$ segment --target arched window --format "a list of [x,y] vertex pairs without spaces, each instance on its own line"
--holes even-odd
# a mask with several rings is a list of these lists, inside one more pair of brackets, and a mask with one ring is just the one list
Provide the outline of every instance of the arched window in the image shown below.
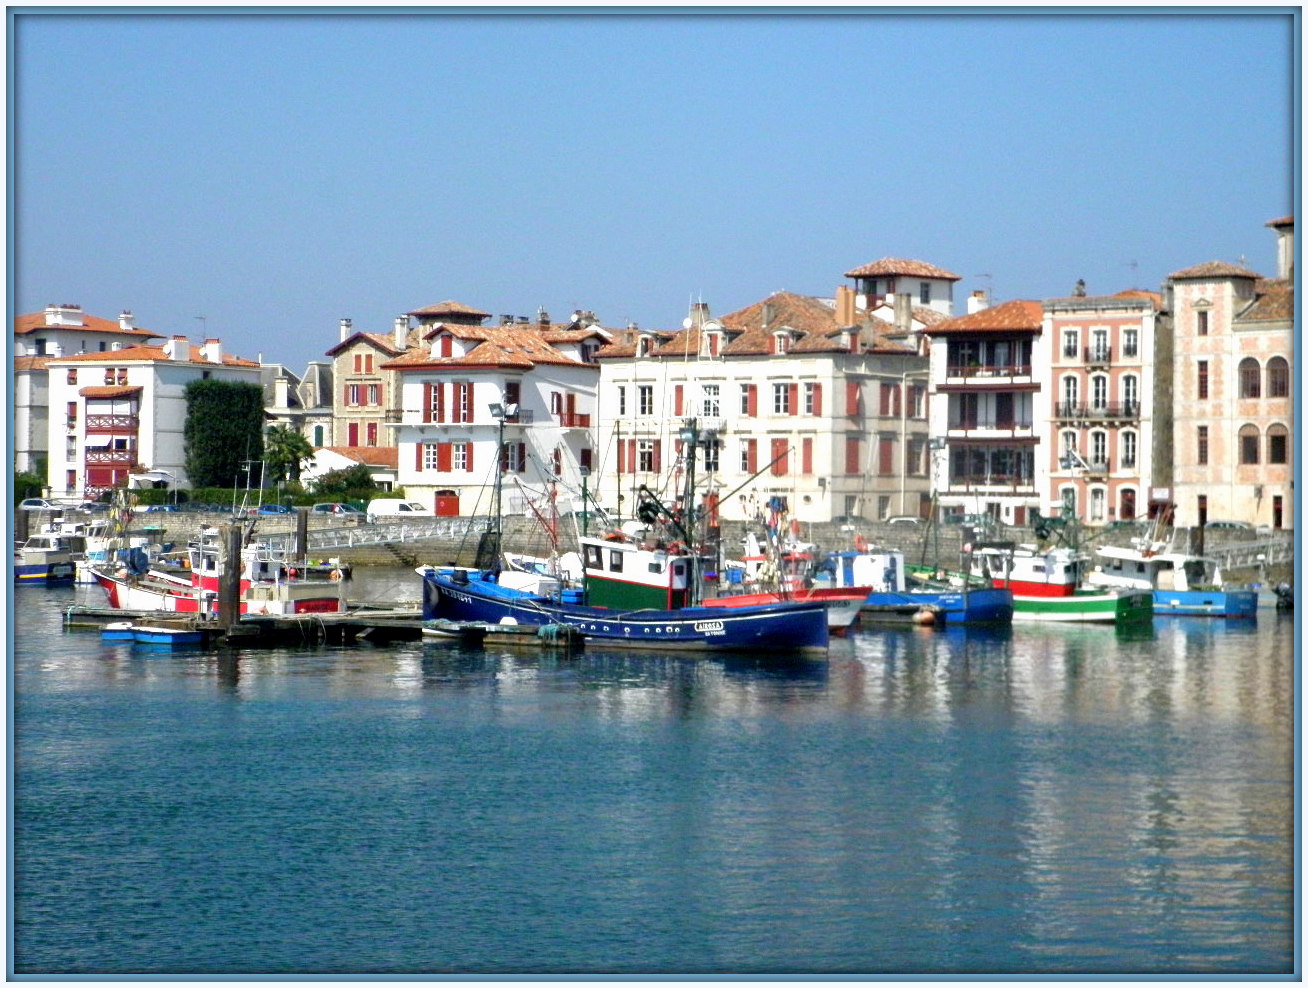
[[1260,432],[1257,426],[1252,424],[1245,424],[1239,431],[1238,437],[1239,441],[1239,464],[1244,465],[1255,465],[1259,463]]
[[1106,520],[1106,506],[1107,502],[1106,491],[1103,487],[1092,487],[1089,493],[1089,521],[1094,522],[1102,522]]
[[1240,361],[1239,368],[1239,398],[1257,398],[1261,397],[1261,368],[1257,360],[1251,356]]
[[1124,375],[1121,381],[1123,409],[1123,414],[1127,416],[1133,416],[1137,414],[1139,399],[1139,380],[1137,375]]
[[325,427],[322,425],[315,425],[313,431],[313,445],[316,447],[321,447],[324,445],[325,431]]
[[1108,460],[1108,440],[1107,433],[1101,430],[1095,430],[1090,433],[1090,452],[1089,459],[1092,464],[1101,468],[1106,467]]
[[1107,408],[1108,400],[1108,376],[1101,374],[1091,376],[1091,405],[1093,409],[1102,411]]
[[1288,463],[1288,439],[1289,435],[1287,427],[1282,424],[1274,424],[1267,429],[1267,463],[1272,464],[1279,464],[1283,465]]
[[1132,431],[1123,431],[1120,436],[1120,466],[1124,469],[1132,469],[1136,468],[1137,448],[1137,434]]
[[1118,514],[1119,520],[1125,521],[1129,521],[1134,519],[1136,515],[1136,491],[1132,488],[1123,488],[1119,490],[1119,505]]
[[1079,396],[1079,379],[1075,376],[1068,376],[1063,379],[1062,388],[1062,397],[1065,414],[1075,414]]
[[1289,365],[1285,358],[1277,356],[1269,359],[1267,365],[1267,397],[1272,398],[1289,397]]

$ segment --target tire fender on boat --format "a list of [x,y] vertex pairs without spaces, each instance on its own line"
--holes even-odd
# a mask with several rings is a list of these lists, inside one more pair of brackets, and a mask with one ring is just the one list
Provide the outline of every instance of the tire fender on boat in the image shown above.
[[340,582],[343,577],[342,571],[338,569],[333,569],[329,575],[329,579],[333,582]]

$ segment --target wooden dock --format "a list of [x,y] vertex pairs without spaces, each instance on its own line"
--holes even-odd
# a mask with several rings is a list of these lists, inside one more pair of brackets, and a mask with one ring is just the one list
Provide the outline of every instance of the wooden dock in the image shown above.
[[170,612],[140,611],[77,605],[67,609],[64,615],[65,630],[84,628],[102,628],[107,624],[126,621],[163,627],[201,630],[206,633],[206,642],[216,647],[251,648],[307,644],[342,644],[361,640],[376,643],[401,640],[419,640],[422,636],[422,615],[420,609],[364,608],[337,613],[290,615],[244,615],[228,629],[211,617]]

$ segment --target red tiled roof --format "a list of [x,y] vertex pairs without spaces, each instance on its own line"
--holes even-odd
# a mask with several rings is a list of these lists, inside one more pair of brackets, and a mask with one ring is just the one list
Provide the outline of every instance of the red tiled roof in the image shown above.
[[[401,353],[401,349],[395,346],[393,335],[363,332],[357,332],[326,351],[325,355],[334,356],[351,346],[359,342],[365,342],[389,355],[395,355]],[[412,342],[417,342],[417,335],[411,330],[408,339]]]
[[1290,215],[1277,219],[1272,220],[1264,225],[1275,228],[1282,227],[1294,227],[1294,216]]
[[46,356],[16,356],[13,361],[15,372],[32,371],[45,369],[48,363],[53,358]]
[[515,367],[527,370],[538,364],[580,365],[579,361],[561,352],[547,342],[538,324],[514,324],[510,326],[492,327],[459,326],[460,332],[455,332],[455,327],[441,327],[461,339],[469,341],[479,341],[469,352],[461,356],[434,357],[428,347],[414,347],[392,360],[385,362],[381,366],[388,369],[502,367]]
[[1169,278],[1173,280],[1190,279],[1217,280],[1228,278],[1260,278],[1257,273],[1248,269],[1223,261],[1209,261],[1171,274]]
[[450,315],[474,316],[484,318],[488,318],[491,314],[453,300],[447,300],[412,311],[406,314],[415,317]]
[[398,447],[340,446],[320,447],[369,466],[398,468]]
[[1040,331],[1043,320],[1043,304],[1037,301],[1023,300],[1013,300],[977,312],[944,320],[924,330],[930,336],[969,332],[1010,331],[1015,330]]
[[1256,287],[1256,300],[1236,318],[1236,323],[1291,321],[1294,316],[1294,302],[1295,292],[1293,282],[1287,279],[1261,281]]
[[140,393],[143,389],[138,386],[90,386],[79,389],[78,394],[86,398],[105,399],[128,397]]
[[20,315],[14,319],[14,330],[17,335],[28,334],[39,330],[104,332],[148,338],[160,338],[161,334],[138,328],[123,329],[117,320],[111,320],[83,313],[83,322],[79,325],[47,325],[45,310],[39,312]]
[[900,276],[960,281],[961,277],[937,266],[921,261],[890,258],[884,258],[858,267],[845,273],[845,277],[889,277]]
[[[137,362],[151,362],[170,361],[162,346],[134,345],[115,350],[75,355],[48,359],[52,362],[61,364],[70,362],[98,364],[102,363],[115,364]],[[222,366],[237,367],[260,367],[257,362],[236,357],[223,353],[221,360]],[[204,358],[202,348],[193,344],[188,344],[188,356],[182,360],[200,364],[211,363]]]

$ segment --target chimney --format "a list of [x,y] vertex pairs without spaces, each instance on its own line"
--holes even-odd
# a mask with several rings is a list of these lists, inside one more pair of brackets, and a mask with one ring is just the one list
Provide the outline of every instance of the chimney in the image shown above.
[[852,326],[855,322],[855,300],[853,290],[847,286],[837,286],[836,293],[836,316],[837,324],[842,327]]
[[127,330],[135,329],[134,318],[133,313],[129,310],[123,310],[119,316],[119,323],[120,329]]
[[894,323],[897,331],[907,333],[912,330],[912,295],[906,291],[894,294]]
[[274,379],[274,406],[278,408],[285,408],[289,407],[289,382],[284,376],[279,376]]
[[709,307],[707,303],[702,302],[692,303],[690,314],[690,324],[691,328],[702,329],[705,323],[709,321],[710,317]]
[[775,311],[775,305],[770,301],[765,301],[763,305],[762,314],[762,327],[764,330],[768,329],[774,319]]
[[123,345],[121,341],[116,340],[111,343],[111,351],[117,351],[121,350]]
[[353,335],[352,320],[348,318],[341,318],[339,325],[339,331],[340,335],[339,342],[345,342]]
[[971,293],[967,303],[967,314],[971,315],[986,309],[990,306],[985,290],[976,290]]
[[83,326],[83,317],[81,305],[66,303],[60,305],[48,304],[45,310],[45,326]]
[[409,327],[408,316],[401,315],[396,317],[394,321],[394,345],[397,350],[404,351],[407,345]]
[[172,360],[179,360],[186,359],[188,347],[187,337],[183,336],[175,335],[163,345],[163,349],[165,356]]
[[208,362],[218,364],[222,363],[222,353],[220,341],[218,339],[210,338],[204,342],[202,349],[202,359]]

